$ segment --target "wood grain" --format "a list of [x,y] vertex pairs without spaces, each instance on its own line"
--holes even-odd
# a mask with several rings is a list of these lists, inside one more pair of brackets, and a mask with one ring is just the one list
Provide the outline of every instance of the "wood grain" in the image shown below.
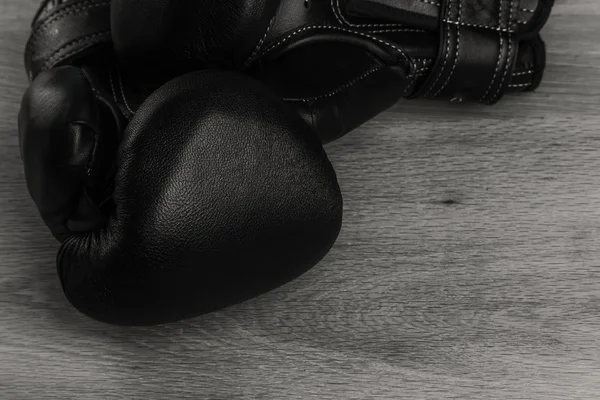
[[56,245],[40,220],[24,186],[16,133],[16,116],[26,81],[21,58],[37,0],[3,0],[0,4],[0,360],[0,399],[163,399],[167,398],[214,399],[600,399],[600,94],[600,3],[596,0],[559,0],[544,33],[550,55],[546,79],[537,93],[508,97],[495,107],[442,104],[438,102],[404,102],[328,148],[345,194],[345,226],[335,248],[317,267],[299,279],[275,291],[222,312],[159,328],[116,328],[91,321],[76,312],[63,297],[54,269]]

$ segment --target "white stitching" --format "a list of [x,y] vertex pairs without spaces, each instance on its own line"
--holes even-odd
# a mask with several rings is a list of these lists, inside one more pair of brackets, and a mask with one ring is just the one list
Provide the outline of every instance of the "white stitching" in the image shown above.
[[420,75],[416,74],[414,75],[408,75],[407,79],[412,79],[412,80],[406,87],[403,93],[402,92],[402,97],[406,97],[407,93],[416,86],[416,85],[418,81],[416,78],[421,77],[426,75]]
[[534,73],[534,70],[529,70],[527,71],[515,73],[512,74],[512,76],[519,76],[526,75]]
[[464,26],[479,28],[484,28],[492,30],[501,32],[514,33],[514,31],[509,29],[504,28],[487,26],[488,25],[472,24],[463,22],[451,21],[443,18],[443,22]]
[[[489,87],[487,89],[484,94],[478,102],[483,103],[490,92],[494,86],[496,79],[498,76],[498,72],[500,72],[500,64],[502,61],[502,55],[504,48],[504,38],[501,33],[497,33],[500,37],[500,42],[498,46],[499,47],[498,54],[498,60],[496,63],[496,68],[494,71],[494,75],[492,75],[492,80]],[[504,5],[502,0],[500,0],[500,6],[498,10],[498,23],[501,27],[502,23],[502,6]]]
[[[499,45],[499,49],[497,62],[493,76],[489,86],[484,94],[479,101],[483,103],[488,95],[492,89],[496,79],[499,71],[502,58],[503,49],[504,45],[504,39],[501,32],[499,34],[500,40]],[[504,1],[500,0],[499,9],[499,15],[498,17],[499,25],[501,25],[502,20],[503,2]]]
[[438,7],[442,6],[440,4],[432,1],[426,0],[419,0],[422,2],[433,5]]
[[382,66],[377,66],[362,74],[362,75],[351,80],[344,85],[326,94],[312,97],[308,98],[298,99],[287,99],[286,102],[311,102],[327,98],[332,97],[355,85],[357,83],[365,79],[369,76],[378,71],[382,69]]
[[510,63],[508,60],[510,60],[512,56],[512,42],[511,38],[507,38],[508,44],[508,48],[507,61],[505,66],[505,70],[503,76],[496,92],[492,98],[490,99],[490,103],[491,103],[497,98],[501,91],[508,72]]
[[[504,73],[495,95],[491,98],[490,103],[491,103],[497,98],[501,91],[503,87],[506,77],[508,73],[509,67],[512,63],[511,56],[512,58],[512,39],[509,34],[509,37],[507,38],[508,44],[508,51],[505,66]],[[513,19],[513,1],[515,0],[510,0],[509,7],[509,24],[511,24]]]
[[305,31],[315,29],[326,29],[339,30],[344,32],[366,37],[367,38],[380,43],[388,46],[396,50],[410,65],[413,70],[415,70],[414,63],[401,49],[396,46],[381,39],[362,32],[350,30],[342,27],[327,25],[313,25],[311,26],[307,26],[297,30],[289,34],[285,37],[281,39],[264,50],[259,56],[263,56],[268,53],[272,51],[295,36]]
[[258,43],[254,50],[250,56],[246,61],[244,64],[244,67],[248,65],[256,56],[257,54],[260,50],[275,20],[275,17],[273,17],[270,22],[267,28],[265,33]]
[[531,85],[531,81],[530,83],[520,84],[511,84],[507,87],[512,88],[520,88],[527,87]]
[[331,7],[334,14],[336,18],[341,25],[346,25],[350,27],[359,28],[367,28],[388,27],[401,27],[404,25],[398,24],[354,24],[350,22],[346,19],[341,11],[340,0],[331,0]]
[[[454,73],[457,66],[460,53],[460,25],[456,27],[457,31],[457,48],[454,57],[455,58],[453,67],[446,81],[434,95],[433,97],[437,97],[448,84],[450,80]],[[462,16],[462,0],[458,0],[459,5],[458,8],[458,20],[460,23]],[[450,4],[452,1],[450,0]]]
[[[448,33],[447,36],[446,52],[443,64],[435,80],[432,85],[430,85],[426,93],[424,93],[424,96],[427,96],[435,87],[437,83],[443,74],[450,54],[450,49],[451,41],[450,43],[451,35],[451,30],[449,26],[447,26]],[[451,11],[452,0],[450,0],[448,4],[448,15],[452,14]]]
[[429,32],[421,29],[410,29],[406,28],[404,29],[392,29],[372,30],[368,32],[370,33],[375,33],[373,34],[380,33],[385,33],[404,32],[413,32],[422,33]]
[[[498,29],[502,29],[503,21],[503,7],[505,3],[504,0],[500,0],[499,8],[498,23]],[[510,25],[507,27],[510,28]]]
[[428,58],[424,58],[420,59],[421,58],[416,58],[415,61],[418,62],[422,63],[424,65],[428,65],[432,64],[433,60],[433,59]]
[[534,13],[535,11],[534,9],[524,8],[520,8],[520,11],[531,13]]

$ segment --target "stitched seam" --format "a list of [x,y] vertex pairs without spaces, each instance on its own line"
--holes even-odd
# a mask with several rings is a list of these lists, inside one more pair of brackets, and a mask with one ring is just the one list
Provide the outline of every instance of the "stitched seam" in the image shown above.
[[275,43],[265,49],[260,55],[261,57],[267,54],[291,39],[292,37],[296,36],[305,31],[314,29],[323,28],[327,28],[327,26],[323,25],[312,25],[314,26],[309,26],[298,29],[297,30],[292,32]]
[[520,8],[520,11],[531,13],[533,13],[536,11],[533,9],[525,8],[521,7],[523,8]]
[[411,83],[407,86],[402,95],[404,98],[410,90],[414,88],[418,82],[418,78],[427,77],[431,72],[431,65],[434,60],[432,59],[425,58],[423,59],[415,59],[416,62],[423,64],[423,67],[415,70],[414,75],[410,75],[406,78],[413,78]]
[[439,3],[428,0],[418,0],[424,3],[430,4],[435,6],[440,7],[441,5]]
[[398,24],[354,24],[348,21],[344,16],[341,10],[340,0],[331,0],[331,7],[334,14],[336,18],[341,25],[346,25],[350,27],[359,28],[367,28],[388,27],[401,27],[404,25]]
[[[94,145],[92,151],[91,156],[88,160],[86,167],[86,172],[87,176],[91,176],[93,160],[95,159],[98,148],[98,137],[99,135],[97,131],[95,125],[93,128],[85,123],[76,122],[74,123],[79,125],[86,126],[92,128],[94,135]],[[80,69],[80,72],[84,77],[89,85],[90,88],[94,94],[96,101],[101,102],[102,97],[97,89],[93,86],[92,81],[87,73],[84,69]]]
[[[110,3],[111,0],[84,0],[70,5],[63,8],[57,11],[54,11],[48,15],[43,20],[37,21],[37,24],[42,24],[39,26],[45,25],[49,20],[58,16],[75,8],[79,8],[83,6],[87,6],[93,3]],[[55,5],[58,7],[60,4]]]
[[507,39],[508,43],[508,49],[507,60],[504,73],[500,83],[496,92],[492,98],[491,98],[490,102],[492,102],[497,98],[501,91],[505,81],[508,71],[510,63],[510,60],[512,56],[512,43],[510,38]]
[[78,48],[63,54],[60,53],[69,48],[77,45],[83,42],[94,42],[93,38],[100,36],[104,36],[110,34],[110,30],[106,31],[100,32],[85,36],[76,40],[70,42],[62,46],[51,54],[42,65],[41,69],[43,70],[46,69],[57,60],[61,58],[65,58],[76,53],[82,49]]
[[511,0],[510,4],[509,5],[509,13],[508,17],[507,26],[509,28],[514,28],[513,31],[509,32],[510,33],[514,32],[514,31],[519,28],[514,24],[518,23],[522,23],[526,24],[530,21],[519,21],[518,17],[519,17],[518,13],[521,0],[517,0],[516,4],[515,5],[514,0]]
[[410,76],[408,77],[413,78],[411,82],[407,85],[403,93],[402,92],[402,97],[406,97],[410,90],[414,89],[417,83],[417,79],[414,78],[423,76],[425,75],[413,75],[415,76]]
[[91,8],[103,6],[110,5],[110,0],[89,0],[74,4],[64,8],[50,15],[42,22],[38,25],[34,27],[34,31],[38,32],[46,28],[51,24],[69,15],[71,15],[80,11],[84,11]]
[[114,73],[114,68],[109,74],[109,80],[113,97],[116,103],[118,104],[119,102],[117,98],[116,93],[113,77]]
[[392,29],[372,30],[368,32],[370,33],[385,33],[404,32],[409,32],[426,33],[424,32],[430,33],[426,31],[421,29],[412,29],[406,28],[404,29]]
[[113,77],[115,74],[116,69],[114,67],[109,74],[109,79],[112,93],[115,103],[119,108],[122,114],[128,122],[131,118],[133,116],[128,114],[120,107],[120,102],[117,96],[117,92],[115,88],[114,79]]
[[135,114],[135,113],[129,105],[129,104],[126,97],[123,83],[122,74],[120,69],[118,69],[118,73],[120,89],[124,104],[126,108],[131,114]]
[[418,59],[414,61],[416,61],[423,64],[422,65],[420,68],[415,69],[414,74],[418,74],[425,71],[430,71],[431,69],[431,61],[433,60],[425,59]]
[[484,28],[492,30],[501,32],[514,33],[514,31],[509,29],[498,27],[493,27],[485,25],[467,23],[463,22],[453,21],[445,19],[443,19],[443,22],[447,22],[446,23],[458,25],[471,27],[478,28]]
[[431,64],[433,60],[434,59],[425,58],[421,59],[419,58],[415,58],[415,61],[418,62],[425,64]]
[[[447,26],[447,36],[446,51],[444,61],[442,66],[435,80],[432,85],[430,85],[427,91],[424,95],[425,96],[429,95],[434,88],[435,88],[437,83],[443,74],[444,71],[449,58],[450,53],[451,37],[451,30],[449,26]],[[452,1],[450,0],[448,4],[448,15],[452,14],[451,13],[451,9]]]
[[[28,41],[27,47],[25,52],[27,56],[31,55],[37,40],[43,33],[47,32],[47,29],[52,23],[57,22],[71,15],[93,8],[102,6],[106,6],[110,5],[110,1],[103,1],[105,2],[95,3],[82,7],[72,8],[76,6],[72,6],[67,9],[63,10],[44,22],[40,26],[35,28],[35,31]],[[76,5],[81,5],[81,3]]]
[[[501,32],[499,34],[500,39],[499,44],[499,48],[498,57],[494,73],[491,81],[489,86],[484,94],[478,101],[483,103],[488,95],[492,89],[497,77],[500,67],[502,59],[503,48],[504,44],[504,39]],[[499,13],[498,17],[499,25],[501,25],[502,20],[503,2],[504,1],[500,0],[499,9]]]
[[[505,67],[503,76],[496,92],[492,98],[491,98],[490,102],[493,102],[497,98],[500,93],[502,89],[508,73],[509,67],[512,63],[511,56],[512,58],[512,39],[509,34],[509,37],[507,38],[508,44],[508,52],[505,64]],[[509,26],[512,22],[513,12],[513,1],[515,0],[510,0],[509,7]]]
[[32,42],[35,41],[42,33],[46,32],[48,27],[53,23],[57,22],[71,15],[97,7],[102,7],[110,5],[110,1],[106,0],[101,2],[93,3],[81,7],[82,3],[69,7],[58,12],[54,15],[45,20],[42,24],[34,28],[34,32],[35,31],[28,41]]
[[274,16],[270,21],[265,33],[259,41],[253,52],[243,65],[244,68],[254,59],[260,50],[270,31],[275,20]]
[[363,74],[351,80],[345,84],[338,88],[326,94],[312,97],[308,98],[298,99],[291,99],[285,101],[292,102],[311,102],[335,96],[350,88],[354,86],[359,82],[365,79],[376,72],[381,70],[383,66],[376,66]]
[[532,70],[528,70],[528,71],[513,73],[512,76],[519,76],[526,75],[534,73],[534,71]]
[[42,68],[47,68],[50,64],[54,63],[58,59],[63,58],[67,56],[75,53],[80,50],[80,48],[69,51],[64,54],[59,54],[63,51],[71,47],[75,46],[83,42],[93,42],[95,37],[108,35],[111,31],[104,31],[95,33],[79,38],[68,43],[62,46],[51,54],[47,59],[42,66]]
[[[454,64],[450,73],[447,79],[440,89],[434,94],[434,97],[437,97],[448,84],[455,71],[457,66],[460,53],[460,26],[457,26],[457,47],[455,57]],[[461,21],[462,15],[462,0],[458,0],[458,21]]]
[[293,37],[299,34],[308,30],[319,29],[329,29],[342,31],[348,33],[357,35],[362,36],[385,45],[395,50],[409,63],[413,70],[415,69],[413,61],[398,47],[381,39],[362,32],[350,30],[342,27],[327,25],[313,25],[301,28],[289,34],[274,44],[266,48],[260,55],[260,57],[264,56],[291,39]]
[[39,17],[43,14],[44,11],[46,11],[51,8],[49,4],[51,0],[44,0],[41,4],[36,13],[34,17],[32,22],[32,26],[34,26],[39,21]]
[[498,28],[501,29],[502,29],[503,21],[503,7],[505,4],[506,3],[502,0],[500,0],[499,10],[498,21]]
[[490,84],[484,95],[483,95],[479,101],[483,102],[488,95],[492,89],[498,74],[500,67],[501,62],[504,43],[504,39],[500,34],[499,52],[496,67]]
[[511,84],[507,87],[512,88],[520,88],[527,87],[531,85],[531,82],[527,83],[521,84]]

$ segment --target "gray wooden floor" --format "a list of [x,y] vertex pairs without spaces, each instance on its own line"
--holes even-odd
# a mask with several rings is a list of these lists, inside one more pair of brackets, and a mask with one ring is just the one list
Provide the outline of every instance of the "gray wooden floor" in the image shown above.
[[453,105],[430,102],[405,102],[328,148],[345,194],[346,222],[336,247],[317,267],[299,279],[271,293],[222,312],[179,323],[148,329],[116,328],[92,321],[77,313],[64,299],[55,272],[54,261],[57,245],[42,224],[24,186],[15,127],[19,100],[26,86],[21,55],[37,0],[0,0],[0,399],[164,399],[168,398],[265,399],[600,399],[600,14],[599,0],[559,0],[545,31],[550,61],[544,85],[534,94],[511,96],[495,107]]

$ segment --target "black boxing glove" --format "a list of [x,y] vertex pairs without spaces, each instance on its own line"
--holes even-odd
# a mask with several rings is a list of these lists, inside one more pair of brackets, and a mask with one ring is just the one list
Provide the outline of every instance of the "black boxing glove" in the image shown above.
[[111,17],[115,48],[132,69],[141,64],[155,66],[159,74],[170,76],[191,70],[216,67],[240,70],[259,79],[276,92],[311,125],[325,142],[341,136],[395,103],[399,98],[445,98],[456,102],[473,101],[489,104],[497,102],[505,92],[534,90],[539,84],[545,64],[545,50],[539,32],[549,16],[554,0],[233,0],[180,1],[176,0],[113,0]]
[[278,97],[257,81],[236,72],[205,71],[188,73],[164,84],[138,106],[127,101],[126,92],[143,93],[150,84],[119,80],[107,34],[94,33],[110,13],[108,1],[46,1],[35,21],[25,60],[32,82],[23,100],[19,118],[20,143],[28,188],[47,226],[62,244],[57,259],[58,273],[67,298],[80,311],[96,319],[114,324],[143,325],[162,323],[206,313],[249,298],[287,282],[316,264],[334,243],[341,225],[342,201],[336,177],[319,140],[309,126]]

